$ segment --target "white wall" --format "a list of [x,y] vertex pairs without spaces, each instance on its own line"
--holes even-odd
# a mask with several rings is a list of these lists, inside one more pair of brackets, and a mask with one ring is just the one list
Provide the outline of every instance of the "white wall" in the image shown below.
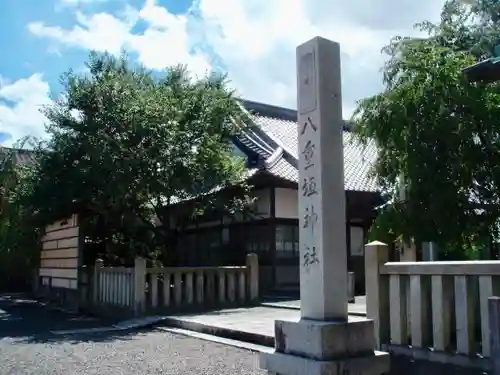
[[298,219],[298,190],[293,189],[281,188],[275,188],[275,202],[276,206],[275,211],[275,215],[277,218]]
[[58,221],[46,227],[46,232],[42,239],[42,247],[39,274],[41,276],[43,285],[50,285],[54,287],[73,289],[77,289],[79,257],[79,228],[77,215],[72,215],[69,219]]
[[[298,190],[294,189],[282,188],[275,188],[275,202],[276,206],[275,211],[275,218],[298,219]],[[363,220],[356,218],[351,218],[349,223],[362,223]],[[354,235],[359,236],[359,232]]]
[[354,256],[363,256],[364,254],[364,247],[365,243],[364,234],[364,229],[361,227],[351,226],[350,229],[350,254]]
[[270,198],[271,189],[267,188],[268,189],[264,189],[253,191],[253,195],[256,199],[254,208],[258,216],[269,217],[271,214],[271,196]]

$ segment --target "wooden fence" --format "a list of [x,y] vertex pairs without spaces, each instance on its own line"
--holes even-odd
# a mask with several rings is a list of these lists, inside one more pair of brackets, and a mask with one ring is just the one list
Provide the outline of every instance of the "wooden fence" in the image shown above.
[[492,350],[490,346],[490,315],[488,307],[488,299],[500,292],[500,261],[421,262],[388,262],[388,250],[387,245],[377,242],[366,245],[365,253],[367,303],[367,317],[375,320],[377,341],[380,349],[414,358],[479,368],[483,370],[491,369]]
[[146,313],[176,311],[201,310],[219,308],[230,306],[251,304],[259,299],[258,259],[256,254],[248,254],[246,266],[214,267],[169,267],[147,268],[145,259],[136,258],[134,267],[103,267],[102,261],[97,260],[90,285],[92,289],[92,306],[103,311],[120,311],[137,315]]
[[136,259],[136,263],[135,267],[104,267],[102,260],[97,260],[95,266],[92,279],[93,297],[93,304],[96,306],[121,308],[133,311],[135,304],[135,279],[137,271],[140,271],[137,266],[141,264],[141,260]]

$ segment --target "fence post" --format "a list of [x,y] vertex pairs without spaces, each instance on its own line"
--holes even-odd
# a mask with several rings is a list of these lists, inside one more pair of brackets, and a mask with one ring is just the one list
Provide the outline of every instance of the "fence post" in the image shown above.
[[389,326],[388,322],[389,308],[389,286],[387,277],[380,277],[380,266],[388,262],[389,252],[387,245],[379,241],[375,241],[365,245],[365,266],[366,300],[367,318],[372,319],[374,322],[376,345],[381,350],[381,343],[386,343],[389,338]]
[[93,289],[92,301],[94,305],[98,305],[100,298],[100,270],[103,266],[103,260],[101,259],[96,259],[94,267],[93,275],[92,279]]
[[249,279],[249,284],[250,302],[256,302],[259,298],[259,270],[258,255],[254,253],[249,253],[246,257],[246,265],[248,269]]
[[145,311],[146,293],[145,287],[146,271],[146,259],[140,257],[136,257],[134,267],[134,312],[137,316]]
[[500,375],[500,297],[495,296],[488,298],[489,321],[490,341],[490,357],[491,361],[492,375]]

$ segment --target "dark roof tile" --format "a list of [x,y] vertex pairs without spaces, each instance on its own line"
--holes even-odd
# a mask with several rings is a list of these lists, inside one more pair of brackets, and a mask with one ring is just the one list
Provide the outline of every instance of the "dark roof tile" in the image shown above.
[[29,150],[21,149],[16,149],[4,147],[0,146],[0,162],[2,162],[9,152],[14,153],[16,160],[16,164],[24,166],[25,165],[30,165],[36,163],[36,156],[34,152]]
[[[244,101],[243,103],[246,109],[251,111],[253,123],[276,142],[278,146],[283,148],[286,153],[293,159],[297,160],[298,156],[298,142],[296,116],[296,111],[289,109],[272,106],[254,102]],[[360,191],[375,192],[379,191],[376,181],[369,173],[376,159],[377,154],[376,147],[374,142],[370,142],[365,146],[358,144],[350,130],[352,125],[345,123],[343,136],[344,150],[344,163],[345,189],[352,191]],[[282,159],[267,170],[276,176],[294,182],[298,182],[298,171],[295,165],[289,160]]]

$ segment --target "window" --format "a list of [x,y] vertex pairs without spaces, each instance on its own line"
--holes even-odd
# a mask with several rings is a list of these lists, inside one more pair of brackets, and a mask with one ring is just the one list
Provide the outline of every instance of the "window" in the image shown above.
[[266,252],[270,250],[269,235],[269,226],[250,226],[245,230],[246,244],[245,249],[249,252],[254,252],[261,253]]
[[229,228],[226,227],[222,229],[221,238],[222,244],[228,244],[230,241],[230,235]]
[[212,230],[208,231],[207,236],[207,240],[208,248],[213,249],[213,248],[217,248],[221,246],[221,233],[219,229],[215,229],[217,230]]
[[276,228],[276,256],[279,258],[287,258],[298,257],[299,251],[299,230],[298,225],[278,225]]
[[197,249],[197,237],[195,233],[193,233],[187,235],[185,241],[186,241],[185,244],[187,250],[194,251]]
[[246,247],[247,252],[255,252],[260,253],[269,251],[269,249],[270,247],[268,242],[264,241],[259,241],[261,242],[247,242]]

